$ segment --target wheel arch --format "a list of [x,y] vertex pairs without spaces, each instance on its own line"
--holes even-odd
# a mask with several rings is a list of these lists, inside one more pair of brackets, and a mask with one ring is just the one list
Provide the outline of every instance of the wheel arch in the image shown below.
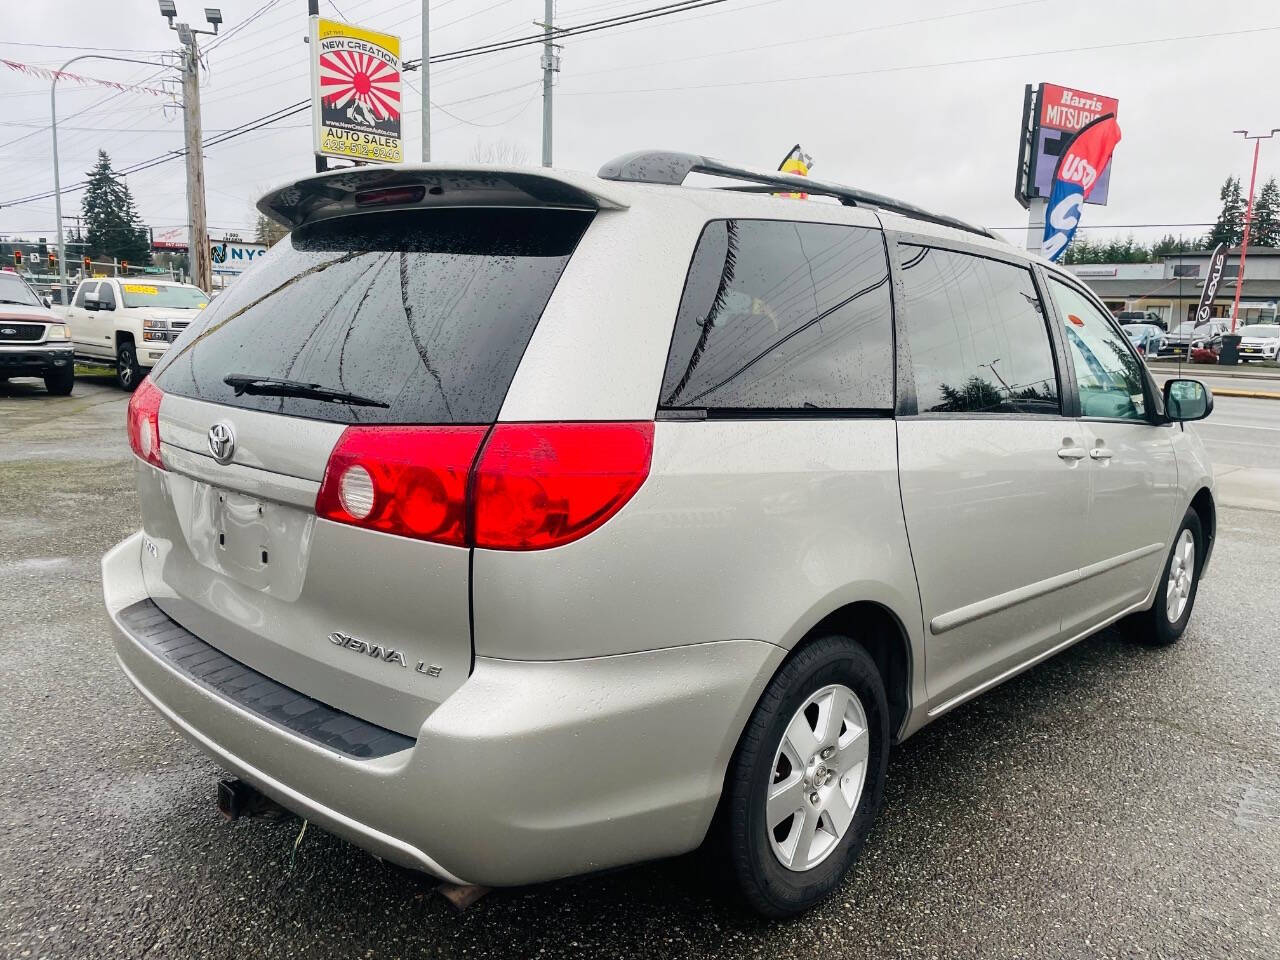
[[829,613],[811,627],[791,650],[778,669],[803,648],[818,638],[834,633],[848,636],[865,649],[875,663],[883,681],[890,713],[890,725],[895,741],[900,740],[911,712],[914,659],[909,636],[901,618],[889,607],[877,601],[861,600],[847,603]]
[[1204,548],[1201,560],[1201,575],[1206,570],[1211,556],[1216,537],[1216,506],[1212,493],[1208,487],[1202,486],[1192,498],[1189,505],[1198,515],[1204,535]]

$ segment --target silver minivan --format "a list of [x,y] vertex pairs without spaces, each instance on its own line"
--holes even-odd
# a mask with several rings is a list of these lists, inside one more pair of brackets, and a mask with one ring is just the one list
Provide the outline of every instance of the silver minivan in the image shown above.
[[[832,891],[857,857],[882,802],[889,749],[940,715],[1117,620],[1142,642],[1168,645],[1184,633],[1215,538],[1212,468],[1188,421],[1209,415],[1212,399],[1197,381],[1171,380],[1161,392],[1108,311],[1072,275],[954,219],[841,185],[760,172],[683,153],[622,156],[593,176],[543,169],[434,165],[367,167],[312,176],[267,194],[258,207],[293,231],[186,329],[132,398],[127,422],[141,498],[142,529],[103,558],[104,589],[122,671],[165,719],[235,776],[288,809],[384,858],[455,883],[518,886],[718,845],[749,904],[771,917],[799,912]],[[727,188],[683,185],[691,172],[720,178]]]

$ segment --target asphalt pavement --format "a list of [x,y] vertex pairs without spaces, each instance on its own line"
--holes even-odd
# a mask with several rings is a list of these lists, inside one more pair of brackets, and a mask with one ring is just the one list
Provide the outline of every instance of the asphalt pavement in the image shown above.
[[[0,388],[0,871],[1,958],[452,957],[1012,958],[1021,957],[1280,958],[1280,577],[1280,512],[1223,508],[1217,548],[1190,627],[1176,647],[1150,651],[1106,630],[941,719],[894,751],[885,808],[857,868],[834,897],[798,921],[770,924],[746,914],[722,889],[709,857],[695,855],[590,878],[493,893],[461,916],[424,879],[394,868],[313,827],[300,838],[297,819],[221,822],[214,809],[215,765],[178,737],[126,682],[115,664],[100,592],[98,558],[137,526],[137,504],[123,425],[126,397],[110,387],[80,381],[72,398],[53,398],[26,382]],[[1211,449],[1249,441],[1272,416],[1219,404],[1216,415],[1238,420]]]

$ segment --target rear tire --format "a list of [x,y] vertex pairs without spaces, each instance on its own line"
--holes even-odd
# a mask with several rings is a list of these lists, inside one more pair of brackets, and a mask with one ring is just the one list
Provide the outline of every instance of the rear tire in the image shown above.
[[789,660],[767,686],[742,735],[726,778],[724,826],[727,859],[743,896],[752,908],[767,917],[779,918],[799,913],[831,894],[857,858],[882,803],[890,737],[888,707],[883,682],[869,654],[849,636],[828,635],[805,646]]
[[73,366],[67,366],[46,374],[43,379],[48,393],[59,396],[66,396],[72,393],[75,379]]
[[131,392],[135,390],[145,375],[137,360],[136,347],[132,340],[123,339],[117,344],[116,359],[116,377],[118,385],[126,391]]
[[1194,607],[1205,550],[1202,524],[1196,510],[1188,509],[1172,545],[1157,586],[1155,599],[1150,610],[1135,616],[1131,622],[1133,636],[1138,642],[1153,646],[1165,646],[1175,643],[1185,631]]

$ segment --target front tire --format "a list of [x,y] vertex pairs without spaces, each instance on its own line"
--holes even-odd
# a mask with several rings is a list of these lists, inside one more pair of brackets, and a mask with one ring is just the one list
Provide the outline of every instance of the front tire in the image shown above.
[[767,917],[780,918],[804,911],[832,893],[857,858],[882,803],[890,734],[887,702],[882,679],[870,655],[850,637],[830,634],[805,646],[789,660],[767,686],[742,735],[726,780],[725,828],[728,859],[742,894],[753,909]]
[[144,377],[144,373],[137,360],[136,347],[132,340],[123,339],[117,344],[116,369],[116,377],[118,385],[123,389],[129,392],[133,392]]
[[43,379],[48,393],[59,396],[66,396],[71,394],[74,386],[74,367],[70,365],[63,368],[59,368],[45,375]]
[[1158,585],[1154,602],[1150,610],[1136,616],[1133,621],[1133,635],[1139,642],[1153,646],[1165,646],[1175,643],[1182,635],[1189,621],[1195,602],[1205,550],[1203,530],[1198,514],[1192,509],[1188,509],[1171,548]]

